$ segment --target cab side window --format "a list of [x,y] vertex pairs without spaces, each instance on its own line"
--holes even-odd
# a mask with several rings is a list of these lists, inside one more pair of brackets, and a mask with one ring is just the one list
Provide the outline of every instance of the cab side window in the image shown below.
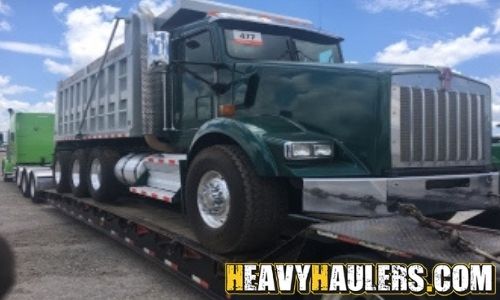
[[206,63],[210,63],[214,61],[214,54],[213,49],[210,32],[206,31],[191,37],[185,39],[184,46],[184,60],[187,62]]
[[210,31],[204,31],[197,34],[181,39],[175,47],[177,54],[176,58],[180,61],[179,70],[178,82],[180,94],[176,99],[180,99],[176,103],[176,114],[174,122],[177,128],[184,129],[198,128],[201,124],[214,117],[214,103],[215,99],[211,85],[216,79],[215,70],[211,64],[215,61],[212,39]]

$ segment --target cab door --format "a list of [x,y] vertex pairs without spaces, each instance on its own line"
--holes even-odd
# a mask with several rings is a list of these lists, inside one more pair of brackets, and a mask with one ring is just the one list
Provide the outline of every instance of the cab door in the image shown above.
[[174,53],[174,66],[176,75],[174,79],[174,125],[178,133],[178,140],[177,144],[181,148],[187,149],[193,137],[197,130],[202,124],[216,116],[216,96],[211,86],[217,81],[217,70],[214,68],[215,56],[213,37],[212,33],[208,30],[203,30],[189,36],[178,39],[173,43]]

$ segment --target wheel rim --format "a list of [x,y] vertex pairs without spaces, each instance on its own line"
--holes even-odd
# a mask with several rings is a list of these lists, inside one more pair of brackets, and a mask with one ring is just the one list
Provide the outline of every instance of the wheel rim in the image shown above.
[[54,176],[56,184],[59,184],[61,181],[62,173],[61,169],[61,165],[59,161],[57,161],[54,167]]
[[21,184],[21,179],[22,179],[19,173],[20,172],[16,170],[16,182],[19,187]]
[[204,222],[210,227],[216,229],[221,227],[226,223],[230,207],[230,192],[226,181],[221,174],[215,171],[209,171],[203,175],[198,186],[197,193],[197,204],[200,215]]
[[72,168],[72,182],[74,187],[79,187],[80,183],[80,164],[79,160],[75,160],[73,163]]
[[93,190],[98,190],[101,186],[101,169],[102,169],[100,161],[98,159],[94,159],[91,164],[90,175],[90,180]]
[[36,186],[34,178],[33,177],[30,183],[30,194],[32,198],[35,198],[35,186]]

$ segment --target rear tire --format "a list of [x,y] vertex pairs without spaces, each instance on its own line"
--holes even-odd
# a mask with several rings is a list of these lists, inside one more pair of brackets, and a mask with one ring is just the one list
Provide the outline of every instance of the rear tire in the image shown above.
[[29,196],[31,199],[33,203],[37,204],[42,202],[43,201],[39,198],[39,194],[36,188],[36,182],[34,174],[31,174],[29,177]]
[[22,195],[26,198],[29,198],[30,194],[29,187],[29,182],[28,173],[27,175],[26,171],[23,171],[21,175],[21,191]]
[[15,175],[16,184],[19,189],[21,189],[21,178],[22,180],[20,169],[18,168],[16,168]]
[[71,173],[70,180],[70,186],[72,193],[75,197],[81,198],[89,196],[88,183],[88,155],[87,151],[83,150],[77,150],[72,154],[70,162]]
[[245,252],[263,248],[276,241],[285,219],[287,211],[286,192],[277,180],[260,178],[255,172],[253,167],[243,151],[239,147],[230,145],[214,146],[201,151],[194,159],[189,168],[186,183],[186,207],[188,218],[199,241],[208,248],[217,253]]
[[88,161],[87,176],[89,191],[93,199],[99,202],[113,202],[122,194],[123,186],[116,178],[114,174],[114,168],[120,157],[119,153],[113,150],[105,148],[96,148],[91,151]]
[[67,193],[71,191],[70,182],[71,171],[70,166],[71,152],[67,151],[61,151],[56,153],[55,157],[54,168],[54,179],[57,193]]

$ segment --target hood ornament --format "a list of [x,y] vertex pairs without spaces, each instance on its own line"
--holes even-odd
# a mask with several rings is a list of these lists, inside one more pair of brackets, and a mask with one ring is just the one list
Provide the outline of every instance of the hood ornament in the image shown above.
[[451,82],[453,77],[453,73],[451,69],[446,67],[446,68],[441,69],[441,73],[439,77],[439,78],[441,82],[441,87],[444,91],[448,91],[451,90]]

